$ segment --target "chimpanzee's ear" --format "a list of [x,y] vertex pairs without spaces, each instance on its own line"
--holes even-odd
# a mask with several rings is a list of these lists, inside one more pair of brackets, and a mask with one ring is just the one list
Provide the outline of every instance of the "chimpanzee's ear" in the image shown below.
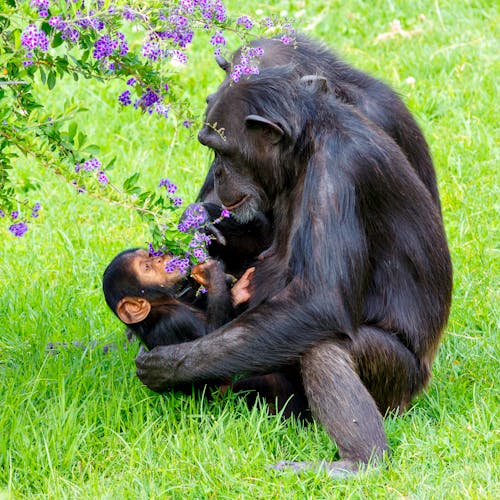
[[148,315],[151,309],[151,303],[147,300],[143,298],[131,297],[125,297],[117,303],[116,314],[124,324],[134,324],[143,321]]
[[257,131],[261,133],[267,140],[273,144],[277,144],[281,140],[284,135],[283,129],[277,124],[261,116],[257,115],[248,115],[245,119],[245,123],[249,131]]
[[308,87],[311,91],[321,93],[326,93],[328,90],[328,82],[326,78],[322,76],[316,75],[307,75],[300,78],[300,82],[305,86]]
[[219,55],[218,54],[215,58],[218,65],[228,74],[231,66],[229,62],[223,57]]

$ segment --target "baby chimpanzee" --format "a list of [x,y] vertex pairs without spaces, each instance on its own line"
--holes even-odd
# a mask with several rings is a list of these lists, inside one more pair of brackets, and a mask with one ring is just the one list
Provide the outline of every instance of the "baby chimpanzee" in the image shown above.
[[[106,302],[111,309],[149,349],[162,345],[176,344],[196,339],[230,321],[235,315],[235,307],[249,300],[249,285],[253,268],[248,269],[240,279],[230,288],[234,280],[223,272],[222,264],[216,260],[209,260],[194,267],[190,276],[181,275],[180,271],[165,272],[165,264],[172,259],[172,255],[152,256],[145,250],[136,248],[123,251],[115,257],[104,272],[103,281],[103,289]],[[200,284],[209,289],[207,294],[196,293]]]
[[[221,263],[216,260],[209,260],[194,267],[190,276],[184,276],[179,271],[165,272],[165,265],[173,256],[154,257],[142,249],[130,249],[118,254],[106,268],[103,278],[103,289],[106,301],[111,309],[149,349],[162,345],[169,345],[194,340],[218,328],[235,317],[250,297],[250,285],[254,268],[247,269],[239,280],[230,288],[235,279],[225,274]],[[285,418],[293,415],[299,418],[306,416],[307,404],[301,383],[293,370],[284,369],[280,372],[243,378],[234,382],[224,381],[219,387],[223,392],[229,387],[235,392],[243,392],[250,407],[254,404],[258,395],[267,402],[272,413],[278,409]],[[207,288],[208,294],[197,293],[200,284]]]

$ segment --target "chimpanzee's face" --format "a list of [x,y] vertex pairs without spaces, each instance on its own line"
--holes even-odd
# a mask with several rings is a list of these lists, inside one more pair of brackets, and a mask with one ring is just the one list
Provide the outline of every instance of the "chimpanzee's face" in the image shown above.
[[157,256],[150,255],[146,250],[139,249],[129,256],[129,264],[132,272],[143,286],[154,286],[171,287],[177,284],[183,277],[179,271],[167,272],[165,268],[166,263],[174,257],[169,255]]
[[273,175],[273,163],[278,153],[282,131],[278,127],[261,117],[251,114],[245,95],[245,88],[224,83],[217,92],[207,98],[207,108],[205,124],[198,135],[199,141],[213,150],[215,154],[213,166],[214,172],[214,186],[216,194],[224,206],[231,211],[234,217],[241,223],[250,221],[258,211],[267,211],[270,192],[277,187]]

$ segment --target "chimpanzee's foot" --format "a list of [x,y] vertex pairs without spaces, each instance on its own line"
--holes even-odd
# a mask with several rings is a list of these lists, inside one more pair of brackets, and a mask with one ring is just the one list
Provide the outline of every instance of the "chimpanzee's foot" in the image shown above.
[[358,473],[359,471],[364,469],[364,465],[350,460],[340,460],[332,462],[323,461],[319,462],[305,462],[281,461],[276,464],[269,466],[270,469],[285,471],[289,470],[297,473],[301,473],[307,471],[325,471],[329,477],[339,479],[351,477]]

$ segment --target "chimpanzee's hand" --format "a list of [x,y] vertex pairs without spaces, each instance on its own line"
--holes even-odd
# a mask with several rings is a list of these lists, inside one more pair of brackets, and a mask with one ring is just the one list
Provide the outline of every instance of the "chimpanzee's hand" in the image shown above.
[[216,280],[220,279],[224,280],[223,268],[220,262],[213,259],[209,259],[204,262],[195,266],[191,272],[191,277],[201,285],[207,287],[209,291],[211,291],[212,285]]
[[176,375],[177,369],[180,362],[178,349],[176,345],[160,346],[156,347],[148,352],[142,345],[135,361],[136,361],[137,375],[144,385],[157,392],[162,392],[176,385],[178,381]]

